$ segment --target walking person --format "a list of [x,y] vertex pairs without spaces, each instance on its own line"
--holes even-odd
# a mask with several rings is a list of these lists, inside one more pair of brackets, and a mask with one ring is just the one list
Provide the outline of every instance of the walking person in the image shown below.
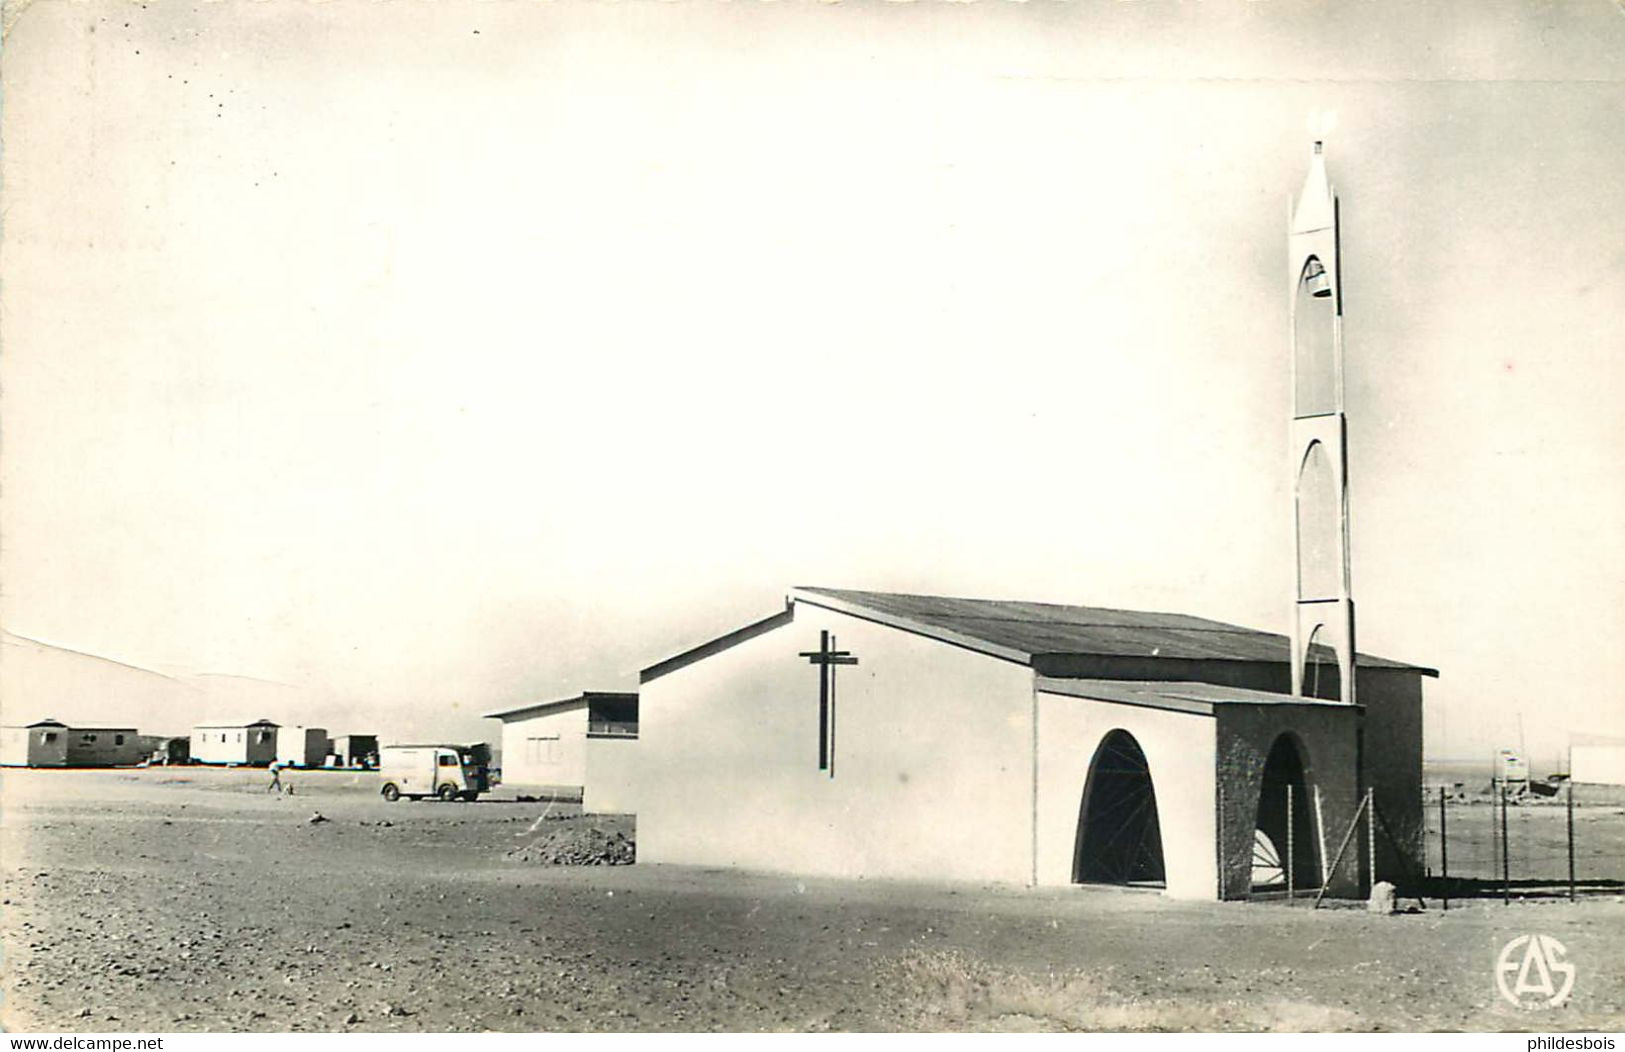
[[266,790],[268,792],[276,791],[280,796],[286,791],[280,776],[287,765],[283,760],[276,760],[270,764],[269,769],[271,776],[271,781]]

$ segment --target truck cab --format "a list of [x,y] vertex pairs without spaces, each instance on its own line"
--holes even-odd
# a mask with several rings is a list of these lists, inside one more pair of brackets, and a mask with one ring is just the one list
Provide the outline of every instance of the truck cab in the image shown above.
[[472,801],[489,790],[490,748],[482,743],[474,745],[387,745],[380,751],[381,795],[392,803],[403,797],[415,800],[432,796],[444,801],[461,800]]

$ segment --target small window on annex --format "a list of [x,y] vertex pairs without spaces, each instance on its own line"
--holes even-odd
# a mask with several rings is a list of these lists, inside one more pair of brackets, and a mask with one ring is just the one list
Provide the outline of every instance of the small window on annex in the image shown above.
[[594,735],[636,738],[638,734],[638,698],[593,698],[588,701],[588,734]]

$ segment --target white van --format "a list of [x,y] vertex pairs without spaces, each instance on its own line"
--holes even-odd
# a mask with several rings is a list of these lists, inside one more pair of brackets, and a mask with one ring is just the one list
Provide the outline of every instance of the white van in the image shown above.
[[457,799],[473,801],[482,793],[489,791],[490,748],[483,744],[473,745],[394,745],[383,747],[380,753],[380,770],[383,781],[381,793],[385,800],[393,802],[404,796],[414,800],[432,796],[448,802]]

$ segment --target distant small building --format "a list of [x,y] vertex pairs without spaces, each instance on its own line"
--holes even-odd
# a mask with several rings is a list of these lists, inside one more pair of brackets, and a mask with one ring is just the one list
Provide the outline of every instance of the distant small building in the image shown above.
[[87,767],[133,765],[143,758],[141,737],[134,728],[110,727],[73,727],[53,719],[44,719],[28,725],[0,728],[0,765],[24,767]]
[[141,737],[134,727],[70,727],[68,735],[68,767],[121,766],[134,765],[144,758]]
[[502,721],[502,779],[505,787],[573,794],[580,792],[585,810],[604,812],[626,810],[627,804],[619,790],[629,782],[625,772],[635,763],[638,734],[638,694],[634,692],[587,692],[573,698],[532,704],[485,715]]
[[45,719],[30,724],[0,728],[0,766],[19,767],[67,767],[67,726],[55,720]]
[[299,726],[279,727],[276,734],[276,759],[285,764],[300,767],[319,767],[323,765],[328,752],[329,739],[325,728]]
[[350,734],[332,737],[329,752],[333,757],[336,765],[342,767],[376,766],[379,748],[377,735],[364,734]]
[[278,754],[277,744],[279,725],[268,719],[261,718],[257,720],[196,725],[193,730],[190,746],[193,760],[199,763],[234,765],[268,765],[276,759]]
[[191,763],[190,738],[186,736],[143,736],[143,751],[150,763],[164,765],[182,765]]

